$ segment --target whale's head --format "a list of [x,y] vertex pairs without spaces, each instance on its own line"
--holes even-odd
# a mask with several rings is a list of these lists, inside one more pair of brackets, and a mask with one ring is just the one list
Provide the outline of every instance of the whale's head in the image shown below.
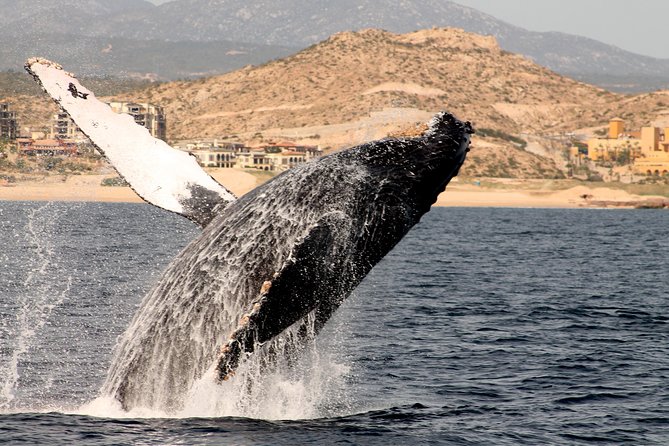
[[470,123],[460,121],[451,114],[442,111],[430,121],[425,131],[417,137],[390,138],[360,146],[355,149],[358,159],[378,182],[377,202],[385,206],[394,205],[404,208],[412,214],[419,216],[427,212],[451,179],[457,175],[469,149],[470,137],[474,132]]

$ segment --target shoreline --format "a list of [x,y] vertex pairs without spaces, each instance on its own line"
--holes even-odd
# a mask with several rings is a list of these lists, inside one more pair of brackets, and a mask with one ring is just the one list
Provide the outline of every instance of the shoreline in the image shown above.
[[[536,181],[528,180],[499,181],[503,187],[486,187],[455,179],[438,198],[434,206],[451,207],[551,208],[565,208],[569,209],[592,208],[669,208],[669,198],[659,195],[633,195],[621,189],[605,187],[591,187],[587,185],[576,185],[568,188],[548,189],[536,188]],[[102,179],[115,176],[114,175],[95,175],[49,176],[25,182],[0,185],[0,201],[67,201],[143,203],[143,201],[130,187],[116,186],[101,186]],[[269,177],[265,175],[234,169],[213,169],[207,172],[237,196],[243,195],[266,181]]]

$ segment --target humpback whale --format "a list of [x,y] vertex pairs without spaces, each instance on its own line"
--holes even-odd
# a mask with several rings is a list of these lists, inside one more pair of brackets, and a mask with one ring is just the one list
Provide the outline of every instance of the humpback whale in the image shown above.
[[273,349],[289,328],[296,334],[318,331],[367,274],[425,214],[464,162],[473,128],[446,112],[437,113],[420,136],[385,138],[337,152],[284,172],[238,199],[199,168],[194,158],[155,139],[129,116],[117,115],[57,64],[36,57],[26,62],[26,69],[70,116],[145,201],[191,219],[202,227],[202,232],[174,259],[141,304],[125,334],[119,340],[102,394],[116,398],[126,410],[140,407],[176,411],[183,407],[185,395],[197,380],[207,377],[220,383],[234,377],[235,370],[258,349]]

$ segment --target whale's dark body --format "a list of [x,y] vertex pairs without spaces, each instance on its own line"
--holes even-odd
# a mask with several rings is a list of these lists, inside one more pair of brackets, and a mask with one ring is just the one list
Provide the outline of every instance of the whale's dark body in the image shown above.
[[103,390],[117,398],[125,408],[140,406],[173,410],[178,409],[189,386],[208,370],[213,370],[218,379],[228,379],[245,353],[251,353],[259,344],[269,342],[292,324],[305,323],[308,314],[318,330],[379,260],[392,249],[429,209],[445,186],[457,173],[468,149],[471,127],[442,112],[434,118],[427,133],[419,138],[390,139],[369,143],[327,156],[288,171],[232,203],[214,217],[199,236],[173,261],[154,290],[146,297],[131,326],[118,347],[113,367]]

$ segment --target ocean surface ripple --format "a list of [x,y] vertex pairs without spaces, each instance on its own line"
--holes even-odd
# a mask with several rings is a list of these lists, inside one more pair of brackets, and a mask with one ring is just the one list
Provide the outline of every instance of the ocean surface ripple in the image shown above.
[[[142,297],[174,255],[198,232],[195,225],[147,205],[128,204],[0,202],[0,443],[43,444],[78,442],[85,444],[347,444],[521,445],[554,444],[669,444],[669,212],[652,210],[561,210],[436,208],[376,267],[320,334],[316,348],[327,361],[315,362],[331,373],[311,374],[329,380],[334,369],[340,376],[336,389],[290,416],[259,419],[237,417],[163,418],[152,415],[123,414],[91,405],[106,375],[116,338],[125,330]],[[296,380],[283,384],[294,390],[311,384]],[[256,402],[260,406],[282,405],[286,402],[269,400]]]

